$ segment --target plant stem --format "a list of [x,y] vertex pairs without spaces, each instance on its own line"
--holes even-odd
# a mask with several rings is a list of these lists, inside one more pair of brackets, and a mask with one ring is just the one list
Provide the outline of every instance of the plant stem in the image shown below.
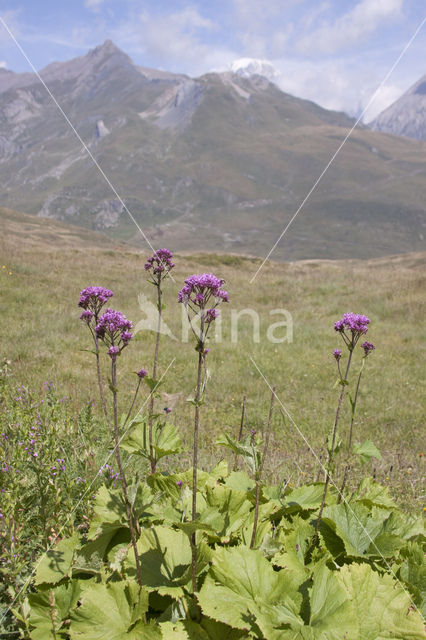
[[250,546],[251,550],[254,547],[257,530],[260,498],[261,478],[266,458],[269,442],[272,418],[276,388],[274,385],[272,392],[267,425],[265,436],[265,443],[261,461],[256,474],[256,489],[255,508],[253,528]]
[[139,378],[138,383],[132,402],[122,427],[124,431],[126,426],[132,412],[139,390],[141,382],[141,378]]
[[110,433],[112,437],[113,433],[111,422],[109,416],[107,405],[103,388],[100,363],[99,344],[99,339],[95,332],[92,333],[94,339],[96,351],[96,355],[97,377],[100,397],[101,403]]
[[[161,274],[158,274],[157,291],[157,305],[158,311],[157,328],[152,377],[155,381],[157,372],[158,357],[160,338],[162,315],[162,301],[161,278]],[[150,395],[149,410],[149,441],[150,461],[151,473],[155,473],[156,467],[156,462],[154,457],[153,442],[153,429],[154,407],[155,398],[154,397],[154,391],[152,390]]]
[[[241,440],[244,426],[246,410],[246,395],[244,394],[243,398],[242,407],[242,411],[241,418],[240,427],[238,435],[238,442],[242,441]],[[238,467],[237,460],[238,462],[238,455],[239,454],[235,453],[233,469],[233,471],[236,471]]]
[[[349,434],[348,445],[347,458],[344,473],[342,484],[339,492],[338,503],[339,505],[343,498],[343,492],[345,488],[350,467],[351,448],[352,444],[353,428],[355,416],[357,400],[363,369],[363,366],[362,366],[359,373],[353,405],[351,407],[351,420]],[[364,365],[364,359],[363,362]]]
[[137,581],[140,587],[142,586],[141,569],[137,549],[135,526],[136,519],[134,517],[133,511],[128,496],[128,487],[122,463],[119,445],[118,413],[117,396],[117,373],[116,360],[114,356],[112,360],[112,378],[111,376],[113,399],[113,413],[114,435],[114,451],[119,471],[126,511],[130,532],[132,545],[135,557]]
[[333,427],[331,447],[329,447],[326,471],[326,477],[322,499],[322,500],[315,529],[315,534],[313,540],[313,545],[317,541],[320,524],[323,511],[325,504],[328,487],[330,480],[330,471],[333,458],[338,423],[347,380],[349,370],[351,362],[353,350],[351,348],[350,350],[344,379],[341,379],[341,383],[342,387],[338,403]]
[[[202,377],[204,354],[204,344],[203,340],[204,330],[204,319],[202,315],[200,325],[200,337],[199,341],[197,383],[195,399],[194,435],[193,452],[193,480],[192,503],[192,523],[197,519],[197,475],[198,453],[198,439],[199,427],[200,405],[202,382]],[[193,592],[196,593],[197,589],[196,577],[197,565],[196,532],[194,531],[191,535],[192,569],[192,582]]]

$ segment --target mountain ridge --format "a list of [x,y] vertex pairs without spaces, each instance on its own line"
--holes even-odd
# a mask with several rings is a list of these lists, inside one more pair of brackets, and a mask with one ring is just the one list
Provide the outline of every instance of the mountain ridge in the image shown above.
[[[50,64],[40,73],[95,158],[120,195],[117,199],[35,76],[26,75],[3,91],[11,76],[0,74],[0,205],[100,230],[120,240],[139,242],[136,229],[124,209],[123,202],[142,228],[157,241],[170,243],[175,250],[212,249],[240,251],[265,256],[356,121],[345,114],[329,111],[314,103],[286,94],[264,77],[257,74],[246,77],[231,72],[211,73],[197,78],[139,67],[110,41],[71,61]],[[336,257],[360,257],[422,249],[425,228],[426,164],[422,143],[382,135],[358,125],[296,219],[289,236],[274,254],[281,259]]]

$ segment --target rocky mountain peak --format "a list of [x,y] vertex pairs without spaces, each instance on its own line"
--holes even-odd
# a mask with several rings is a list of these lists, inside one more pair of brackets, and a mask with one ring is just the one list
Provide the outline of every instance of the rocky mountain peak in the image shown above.
[[377,116],[369,125],[372,129],[396,135],[400,135],[422,141],[426,139],[426,75],[424,75],[413,85],[396,101]]

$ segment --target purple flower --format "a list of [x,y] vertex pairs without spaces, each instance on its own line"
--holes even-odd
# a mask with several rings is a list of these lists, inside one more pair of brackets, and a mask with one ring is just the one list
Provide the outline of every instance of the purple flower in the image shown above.
[[133,338],[133,334],[132,333],[128,331],[124,331],[120,336],[124,346],[128,344],[131,339]]
[[167,414],[171,413],[172,411],[173,410],[168,407],[164,407],[164,412]]
[[[210,299],[215,297],[216,305],[223,301],[228,302],[228,293],[220,287],[224,284],[224,280],[218,278],[214,275],[209,273],[189,276],[185,281],[185,286],[179,291],[178,298],[178,302],[186,304],[191,304],[203,310]],[[214,308],[211,308],[209,316],[209,322],[217,317],[218,312],[214,312]]]
[[176,483],[176,484],[180,489],[183,485],[183,481],[182,480],[178,480]]
[[375,349],[375,346],[371,343],[367,341],[365,341],[361,346],[364,350],[365,357],[368,356],[371,351]]
[[101,309],[108,299],[113,296],[113,292],[110,290],[100,286],[88,286],[80,292],[80,299],[78,305],[84,309],[92,311],[95,316],[98,316]]
[[108,350],[108,354],[110,355],[112,359],[115,359],[119,353],[119,348],[116,346],[110,346]]
[[363,334],[367,333],[368,327],[366,326],[370,323],[370,319],[366,316],[359,314],[350,313],[346,313],[341,320],[337,321],[334,325],[335,330],[339,332],[344,332],[346,328],[354,334]]
[[[334,323],[335,330],[340,333],[343,339],[350,350],[354,348],[361,335],[366,334],[368,330],[368,324],[370,323],[370,319],[364,315],[352,313],[345,313],[342,319]],[[345,332],[350,332],[350,336]]]
[[83,312],[80,316],[80,320],[87,322],[87,324],[90,324],[91,321],[94,316],[94,314],[88,309],[84,311]]
[[133,336],[130,332],[132,328],[132,324],[122,312],[108,308],[105,312],[99,319],[99,321],[95,328],[97,336],[107,344],[113,346],[117,343],[123,342],[123,347],[127,345],[130,340]]
[[341,357],[342,351],[339,349],[334,349],[333,354],[336,360],[339,361]]
[[172,261],[173,255],[169,250],[165,249],[159,249],[148,259],[144,266],[146,271],[152,271],[153,275],[158,275],[160,280],[166,276],[169,272],[175,265]]
[[142,369],[137,372],[138,377],[141,379],[145,378],[147,375],[147,371],[143,369]]
[[216,319],[219,315],[219,311],[217,309],[213,308],[206,310],[205,321],[207,323],[209,323]]

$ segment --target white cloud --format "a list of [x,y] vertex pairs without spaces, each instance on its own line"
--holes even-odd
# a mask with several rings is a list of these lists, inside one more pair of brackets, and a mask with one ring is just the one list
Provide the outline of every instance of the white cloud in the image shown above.
[[304,61],[296,59],[287,58],[273,61],[274,66],[282,73],[276,82],[282,90],[295,96],[313,101],[328,109],[343,111],[353,116],[360,116],[371,100],[371,103],[362,119],[366,122],[371,121],[374,117],[398,98],[408,88],[400,82],[383,86],[372,101],[372,97],[380,83],[381,79],[376,72],[366,66],[348,67],[347,62],[340,60]]
[[404,0],[361,0],[350,11],[329,23],[325,21],[316,29],[299,40],[297,44],[297,50],[305,52],[314,52],[331,53],[363,41],[376,30],[383,25],[384,20],[396,18],[400,15]]
[[0,61],[0,68],[4,68],[3,69],[7,68],[7,64],[6,61]]

